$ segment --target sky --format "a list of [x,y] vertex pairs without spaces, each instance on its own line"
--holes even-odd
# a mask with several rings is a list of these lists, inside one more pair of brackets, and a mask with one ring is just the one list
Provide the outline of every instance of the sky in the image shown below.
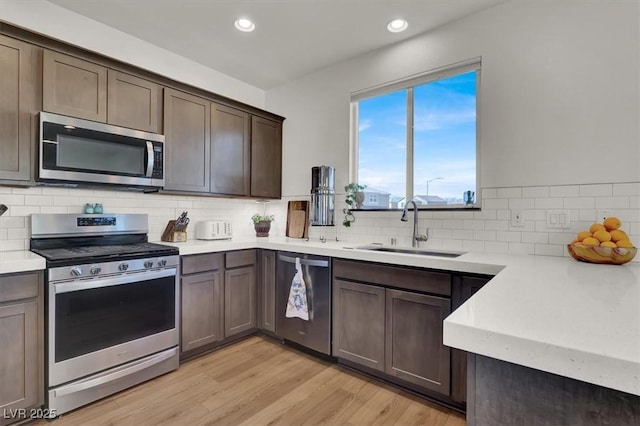
[[[414,195],[427,195],[427,181],[431,180],[428,186],[429,195],[436,195],[446,199],[461,199],[464,191],[475,191],[476,167],[476,71],[416,86],[414,90]],[[359,159],[358,182],[369,187],[389,192],[393,196],[404,197],[406,184],[406,142],[407,90],[402,90],[385,95],[362,100],[359,104]]]

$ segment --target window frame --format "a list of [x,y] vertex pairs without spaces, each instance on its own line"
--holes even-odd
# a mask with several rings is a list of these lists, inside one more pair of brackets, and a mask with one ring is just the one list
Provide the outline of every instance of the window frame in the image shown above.
[[[405,199],[409,200],[414,198],[414,117],[414,87],[473,71],[476,72],[476,124],[475,128],[476,174],[475,202],[471,205],[461,204],[453,204],[446,207],[440,206],[419,205],[418,209],[441,210],[457,210],[480,209],[481,203],[480,143],[481,88],[482,57],[474,58],[381,84],[357,91],[351,93],[350,106],[349,173],[349,182],[358,182],[359,148],[359,111],[358,104],[362,100],[391,93],[400,90],[407,90],[407,129],[411,129],[406,136],[406,180]],[[401,210],[388,208],[376,210]],[[364,211],[374,209],[362,209]]]

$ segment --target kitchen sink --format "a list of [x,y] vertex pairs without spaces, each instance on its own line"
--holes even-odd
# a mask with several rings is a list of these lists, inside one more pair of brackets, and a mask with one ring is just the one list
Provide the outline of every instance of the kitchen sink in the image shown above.
[[436,250],[413,248],[378,245],[373,245],[354,247],[354,249],[368,250],[373,251],[395,253],[409,254],[440,257],[455,258],[467,253],[465,252],[461,252],[441,250]]

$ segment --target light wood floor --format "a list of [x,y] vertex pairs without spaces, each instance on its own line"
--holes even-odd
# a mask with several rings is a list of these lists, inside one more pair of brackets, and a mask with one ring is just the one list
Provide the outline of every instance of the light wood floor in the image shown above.
[[241,342],[183,364],[178,370],[66,414],[52,422],[40,421],[31,425],[69,426],[80,425],[279,425],[401,425],[458,426],[466,424],[463,416],[420,399],[387,385],[381,384],[337,365],[322,361],[263,337],[253,336]]

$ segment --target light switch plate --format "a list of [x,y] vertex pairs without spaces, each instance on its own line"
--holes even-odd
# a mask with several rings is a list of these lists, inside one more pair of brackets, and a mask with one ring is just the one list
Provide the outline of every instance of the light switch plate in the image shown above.
[[570,228],[570,210],[548,210],[546,213],[546,227],[549,229],[566,229]]

